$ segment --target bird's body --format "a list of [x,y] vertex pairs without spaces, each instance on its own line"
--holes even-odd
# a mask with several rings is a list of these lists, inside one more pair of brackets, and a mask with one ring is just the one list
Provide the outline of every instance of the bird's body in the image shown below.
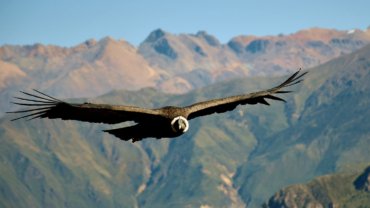
[[126,140],[132,139],[133,142],[140,140],[142,138],[153,137],[158,139],[163,138],[171,138],[180,136],[188,130],[189,126],[187,119],[187,112],[182,108],[177,107],[173,106],[168,106],[159,109],[155,109],[158,113],[159,116],[155,118],[149,118],[146,120],[132,126],[122,128],[106,130],[103,131],[114,135],[119,138]]
[[135,121],[136,125],[115,129],[105,130],[103,131],[114,135],[119,138],[126,141],[132,139],[133,142],[141,140],[148,137],[161,138],[171,138],[180,136],[189,129],[189,124],[188,120],[198,117],[208,115],[214,113],[221,113],[232,110],[239,105],[262,103],[261,104],[269,105],[266,99],[285,101],[273,94],[288,93],[291,91],[282,91],[283,88],[299,83],[302,77],[306,72],[299,75],[300,70],[291,76],[283,83],[273,88],[266,90],[248,94],[234,96],[223,98],[200,102],[189,106],[183,107],[170,106],[154,109],[150,109],[133,106],[98,104],[89,103],[77,104],[68,103],[57,99],[36,90],[34,90],[37,94],[21,92],[29,97],[25,98],[15,97],[23,102],[13,102],[16,104],[24,106],[31,106],[31,109],[9,112],[7,113],[30,113],[26,115],[12,120],[17,120],[23,118],[45,118],[54,119],[59,118],[65,120],[75,120],[98,123],[114,124],[129,121]]

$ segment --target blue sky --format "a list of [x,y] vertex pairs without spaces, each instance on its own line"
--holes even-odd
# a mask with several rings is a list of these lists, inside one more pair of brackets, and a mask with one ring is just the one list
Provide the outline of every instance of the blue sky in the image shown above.
[[38,43],[65,46],[73,46],[91,38],[100,39],[106,36],[110,36],[116,39],[124,39],[136,46],[145,39],[149,33],[155,29],[160,28],[173,34],[186,33],[195,33],[200,30],[204,30],[213,35],[223,43],[238,35],[267,35],[288,34],[303,29],[314,27],[332,28],[342,30],[347,30],[355,28],[366,29],[370,24],[370,0],[353,0],[349,1],[319,0],[235,0],[142,0],[101,1],[85,0],[0,0],[0,45],[7,44],[31,44]]

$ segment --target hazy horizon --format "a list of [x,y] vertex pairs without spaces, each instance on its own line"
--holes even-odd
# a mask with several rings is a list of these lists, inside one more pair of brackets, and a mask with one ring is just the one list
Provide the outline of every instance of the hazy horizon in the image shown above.
[[136,46],[146,38],[149,33],[158,28],[175,34],[184,33],[194,34],[199,31],[205,31],[213,35],[223,43],[238,35],[268,35],[289,34],[304,29],[315,27],[344,30],[358,29],[365,30],[370,24],[370,14],[367,10],[370,6],[370,2],[362,0],[339,2],[331,0],[323,2],[316,0],[308,2],[297,2],[292,0],[278,1],[251,1],[233,0],[225,2],[203,1],[195,1],[177,2],[166,0],[153,2],[145,0],[133,2],[124,1],[91,2],[86,0],[75,2],[70,0],[54,2],[43,0],[35,2],[18,2],[6,0],[0,0],[1,5],[0,10],[0,45],[13,44],[28,45],[38,43],[65,46],[72,46],[89,39],[99,39],[108,36],[118,39],[123,39]]

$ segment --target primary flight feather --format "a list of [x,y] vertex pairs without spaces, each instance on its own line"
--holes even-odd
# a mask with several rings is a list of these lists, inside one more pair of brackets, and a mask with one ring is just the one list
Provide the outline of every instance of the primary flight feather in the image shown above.
[[119,138],[127,141],[132,139],[132,143],[149,137],[159,138],[171,138],[179,136],[186,132],[189,127],[188,120],[198,117],[216,113],[221,113],[235,109],[238,105],[253,104],[259,104],[269,105],[266,99],[276,100],[285,102],[285,100],[276,96],[276,94],[291,92],[283,90],[283,88],[294,85],[302,81],[302,77],[308,72],[300,73],[300,69],[292,75],[285,81],[279,85],[270,89],[252,93],[205,101],[184,107],[179,107],[171,106],[154,109],[149,109],[132,106],[97,104],[88,103],[76,104],[65,102],[50,96],[37,90],[33,93],[21,92],[28,97],[14,97],[20,101],[13,104],[30,107],[30,109],[8,112],[9,113],[26,113],[26,115],[13,119],[13,121],[24,118],[31,120],[37,118],[43,118],[69,120],[74,120],[98,123],[114,124],[129,121],[135,121],[135,125],[116,129],[104,130],[104,131],[114,135]]

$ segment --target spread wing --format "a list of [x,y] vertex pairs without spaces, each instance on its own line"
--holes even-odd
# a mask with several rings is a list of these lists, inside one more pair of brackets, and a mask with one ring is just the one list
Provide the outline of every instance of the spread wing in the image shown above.
[[10,112],[6,113],[26,114],[14,119],[12,121],[24,118],[31,120],[37,118],[44,118],[55,119],[59,118],[63,120],[75,120],[88,122],[112,124],[128,121],[142,122],[157,118],[160,116],[160,111],[153,109],[148,109],[132,106],[97,104],[86,103],[80,104],[74,104],[62,101],[45,94],[36,90],[32,93],[22,92],[25,97],[14,97],[20,102],[12,102],[15,104],[30,107],[28,109]]
[[265,99],[270,99],[274,100],[285,101],[284,99],[277,97],[274,94],[288,93],[292,91],[284,91],[283,88],[294,85],[302,81],[301,77],[308,73],[306,72],[300,74],[300,70],[292,75],[285,81],[279,85],[273,88],[266,90],[252,93],[248,94],[229,97],[201,102],[185,107],[188,114],[188,118],[189,120],[196,117],[207,115],[215,113],[221,113],[235,109],[239,105],[251,104],[255,104],[262,103],[260,104],[270,105]]

